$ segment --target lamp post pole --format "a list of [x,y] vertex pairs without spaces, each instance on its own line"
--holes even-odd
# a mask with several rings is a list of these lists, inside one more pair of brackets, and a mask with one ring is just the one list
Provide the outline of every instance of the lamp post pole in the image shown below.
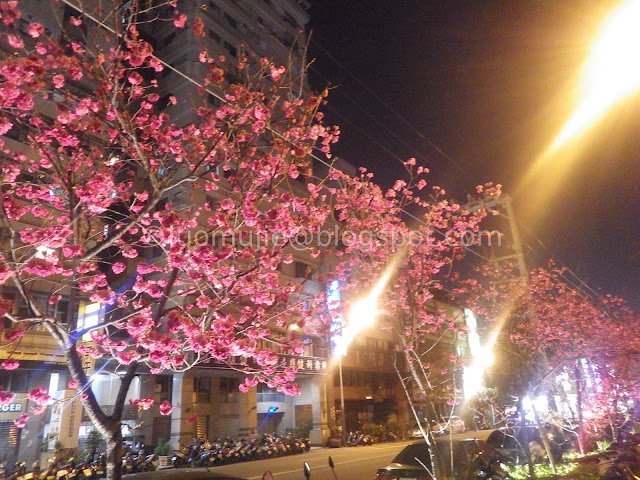
[[344,447],[345,443],[346,427],[345,413],[344,392],[343,377],[342,362],[342,355],[339,355],[339,374],[340,390],[341,412],[341,430],[342,444]]

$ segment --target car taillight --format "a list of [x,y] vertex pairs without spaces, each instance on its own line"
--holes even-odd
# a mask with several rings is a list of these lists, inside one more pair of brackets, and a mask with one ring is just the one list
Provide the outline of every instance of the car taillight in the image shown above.
[[385,474],[378,474],[380,473],[376,474],[376,480],[398,480],[396,476]]

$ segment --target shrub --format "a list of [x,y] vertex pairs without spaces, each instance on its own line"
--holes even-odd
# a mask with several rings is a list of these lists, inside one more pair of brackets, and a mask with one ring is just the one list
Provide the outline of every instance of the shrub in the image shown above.
[[379,438],[382,435],[383,431],[381,426],[373,423],[369,423],[362,426],[362,432],[369,435],[373,437]]
[[396,434],[396,435],[400,433],[400,423],[396,420],[387,420],[386,424],[385,422],[385,427],[387,431]]
[[154,454],[158,456],[167,456],[171,455],[172,451],[172,447],[170,443],[166,442],[166,440],[162,438],[161,437],[158,441],[158,445],[156,446],[154,450]]

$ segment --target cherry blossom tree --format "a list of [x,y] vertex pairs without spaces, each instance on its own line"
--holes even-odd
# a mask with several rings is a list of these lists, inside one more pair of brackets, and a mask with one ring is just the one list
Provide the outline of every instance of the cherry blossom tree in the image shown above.
[[[412,406],[412,391],[418,391],[429,407],[427,411],[428,420],[436,420],[434,402],[446,400],[451,408],[460,401],[456,382],[465,359],[456,355],[455,342],[465,337],[466,329],[461,308],[455,308],[455,299],[447,289],[454,285],[459,265],[465,253],[466,238],[478,231],[480,223],[490,212],[480,210],[472,212],[448,198],[444,189],[426,184],[427,169],[417,165],[414,158],[403,163],[407,171],[407,180],[399,180],[386,192],[367,181],[373,176],[363,168],[358,179],[343,180],[343,188],[335,192],[334,206],[340,226],[339,235],[348,230],[348,244],[338,253],[337,276],[342,286],[343,309],[340,313],[345,322],[342,341],[349,342],[354,331],[359,331],[358,322],[374,320],[376,328],[392,330],[403,352],[395,368]],[[477,189],[491,199],[500,195],[500,187],[488,184]],[[362,318],[362,310],[374,318]],[[371,311],[372,304],[377,304],[377,311]]]
[[[261,381],[290,395],[298,394],[294,369],[279,365],[278,349],[300,354],[304,345],[293,336],[277,335],[293,322],[308,332],[323,329],[324,299],[306,296],[300,283],[285,280],[278,272],[279,264],[293,261],[288,246],[302,230],[314,232],[322,227],[331,211],[329,202],[315,190],[322,180],[311,176],[310,154],[314,149],[328,158],[330,145],[337,140],[337,129],[323,126],[318,109],[326,95],[300,95],[301,76],[264,58],[255,63],[243,57],[234,66],[203,51],[199,59],[208,72],[199,82],[198,122],[179,126],[166,111],[166,106],[194,99],[160,98],[156,74],[169,67],[158,59],[139,31],[159,19],[154,10],[136,10],[137,1],[123,11],[115,1],[110,12],[100,11],[103,27],[93,24],[89,12],[79,11],[64,28],[88,27],[83,39],[67,34],[61,42],[45,35],[45,28],[34,22],[18,28],[21,15],[17,1],[0,2],[1,19],[10,52],[0,60],[0,135],[25,134],[25,142],[2,141],[0,162],[2,245],[0,280],[29,312],[19,316],[10,298],[0,298],[3,349],[9,350],[34,328],[43,328],[56,340],[64,354],[71,378],[69,388],[77,389],[87,414],[107,442],[107,478],[121,478],[122,433],[120,424],[128,388],[142,365],[153,374],[166,370],[182,371],[209,358],[223,363],[235,356],[245,360],[243,391]],[[117,360],[121,382],[113,411],[108,413],[98,403],[82,363],[83,356]],[[99,302],[107,312],[97,325],[83,325],[76,315],[78,302]],[[191,22],[168,1],[176,28],[192,27],[194,35],[202,35],[202,23],[196,18]],[[33,413],[41,413],[51,400],[44,386],[28,394],[38,406]],[[67,318],[56,318],[52,312],[64,298],[72,307]],[[10,357],[1,367],[8,370],[18,368],[19,362]],[[148,409],[153,399],[137,399],[138,407]],[[11,402],[12,394],[0,392],[0,402]],[[172,412],[167,401],[159,409],[164,416]],[[217,108],[207,101],[211,94],[221,100]],[[91,95],[77,95],[78,87],[91,90]],[[15,423],[24,427],[28,413]],[[264,338],[275,347],[265,348]]]
[[[594,404],[593,410],[613,418],[616,407],[635,397],[637,380],[634,374],[638,358],[638,344],[637,340],[638,316],[623,300],[607,295],[600,297],[589,296],[566,280],[565,270],[550,263],[549,267],[533,270],[525,284],[508,266],[484,265],[481,270],[479,283],[467,282],[467,293],[471,295],[477,314],[484,318],[488,331],[499,330],[495,347],[498,363],[496,367],[504,378],[498,387],[520,398],[526,395],[533,396],[547,392],[553,397],[560,389],[555,379],[561,374],[574,381],[578,402],[576,413],[582,428],[584,410]],[[584,374],[589,375],[596,388],[585,389]]]

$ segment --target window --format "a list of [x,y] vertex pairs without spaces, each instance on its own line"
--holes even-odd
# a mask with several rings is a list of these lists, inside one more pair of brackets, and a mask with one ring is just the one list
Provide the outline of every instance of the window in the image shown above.
[[75,26],[71,24],[70,19],[72,16],[78,18],[79,18],[83,15],[75,9],[65,4],[63,21],[64,29],[64,35],[68,38],[80,42],[84,42],[87,32],[87,22],[84,20],[80,26]]
[[219,98],[212,94],[209,94],[208,97],[208,103],[213,106],[216,107],[217,107],[221,106],[222,102]]
[[217,33],[210,29],[208,31],[208,36],[212,39],[218,43],[221,43],[222,41],[221,37]]
[[224,43],[224,47],[228,52],[231,56],[236,57],[237,55],[237,49],[232,45],[229,42],[225,41]]
[[[99,324],[102,316],[101,305],[100,303],[90,303],[92,304],[85,305],[77,324],[77,330],[82,330],[88,328],[93,327]],[[90,334],[86,333],[83,337],[83,340],[91,340]]]
[[[32,293],[31,297],[44,311],[45,315],[53,317],[59,320],[63,323],[67,322],[69,311],[69,302],[68,298],[63,298],[61,299],[53,305],[48,305],[49,297],[47,294]],[[14,301],[14,309],[13,313],[20,318],[29,318],[32,314],[31,310],[23,298],[14,291],[8,291],[3,294],[5,297]]]
[[238,403],[239,388],[239,380],[235,378],[228,378],[224,377],[220,379],[220,398],[222,403]]
[[156,105],[159,110],[163,110],[168,107],[169,103],[170,105],[170,99],[172,95],[173,97],[173,93],[169,92],[162,96],[158,101]]
[[311,338],[307,337],[303,338],[304,348],[302,355],[305,356],[313,356],[313,342]]
[[[187,54],[185,54],[180,57],[174,61],[169,64],[173,69],[180,70],[187,61]],[[172,73],[174,71],[170,68],[166,68],[166,66],[163,71],[161,73],[162,78],[164,78]]]
[[257,402],[273,403],[276,402],[284,402],[284,394],[281,392],[279,392],[275,389],[269,388],[266,384],[260,383],[257,387]]
[[194,392],[196,400],[195,403],[211,403],[211,377],[194,377]]
[[8,371],[3,369],[0,372],[0,385],[4,391],[7,391],[13,393],[26,393],[28,390],[30,372],[23,370]]
[[209,436],[209,421],[210,415],[200,416],[196,422],[196,435],[198,439],[207,439]]
[[238,24],[238,22],[232,17],[229,14],[225,13],[224,12],[224,17],[228,24],[233,28],[237,28]]
[[162,46],[161,48],[165,46],[170,44],[176,37],[178,32],[174,31],[168,35],[162,42],[161,44]]
[[307,276],[307,272],[309,268],[309,265],[303,262],[296,261],[294,262],[295,268],[295,278],[306,278]]
[[155,377],[155,381],[154,392],[160,396],[159,401],[162,402],[166,400],[171,401],[172,391],[172,377],[168,375],[160,375]]
[[288,24],[294,29],[296,29],[296,30],[300,28],[297,23],[296,19],[288,12],[285,11],[282,16],[283,20]]

